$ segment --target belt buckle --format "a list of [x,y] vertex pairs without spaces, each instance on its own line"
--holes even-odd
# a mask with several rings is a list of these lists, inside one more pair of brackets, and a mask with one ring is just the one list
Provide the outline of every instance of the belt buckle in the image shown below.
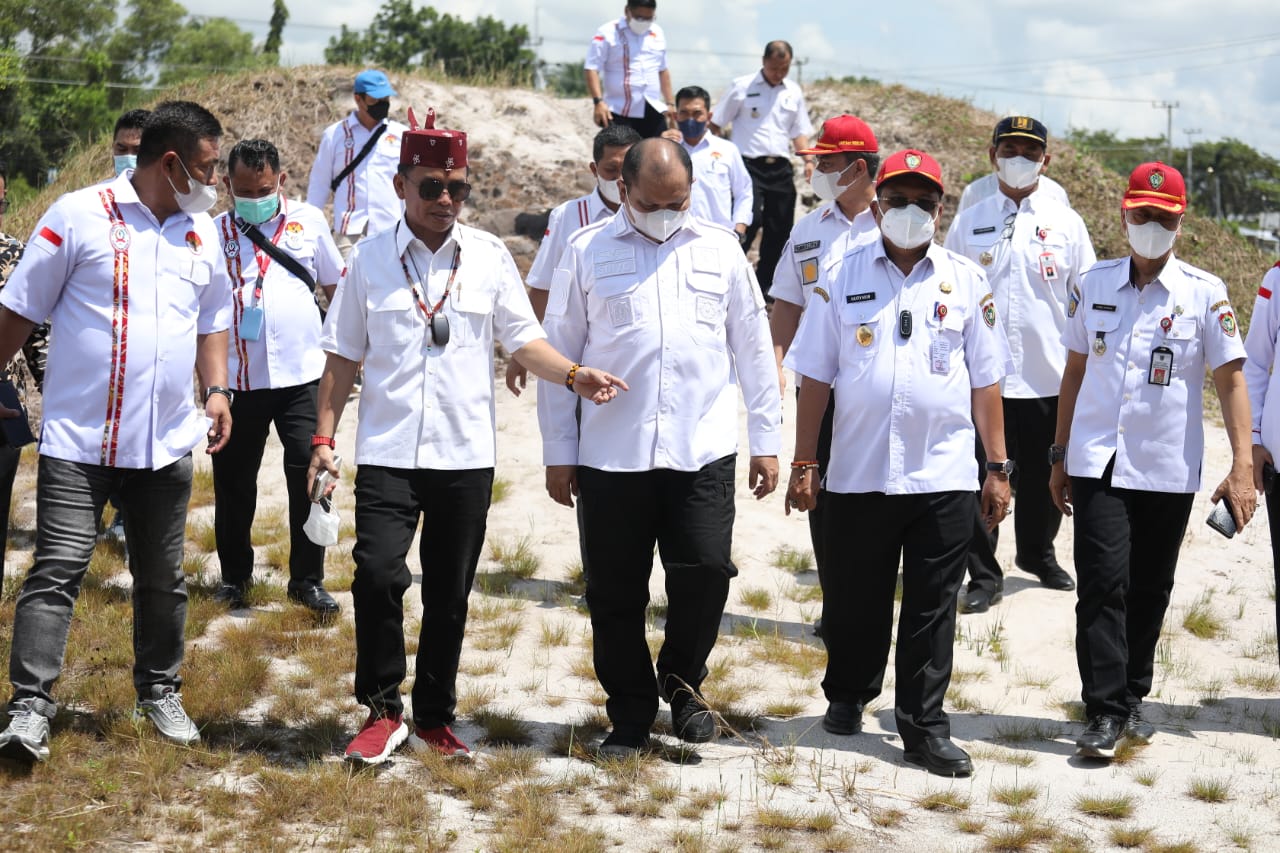
[[768,156],[764,158],[766,165],[772,165],[778,162],[780,158],[772,156]]

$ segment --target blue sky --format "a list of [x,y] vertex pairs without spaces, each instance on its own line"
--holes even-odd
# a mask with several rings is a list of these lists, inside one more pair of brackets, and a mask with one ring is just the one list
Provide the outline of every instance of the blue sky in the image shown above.
[[[981,3],[802,4],[772,0],[670,3],[658,0],[658,20],[668,34],[670,66],[676,86],[697,82],[718,97],[734,76],[756,70],[762,45],[772,37],[790,40],[804,66],[792,71],[808,80],[826,76],[865,76],[965,99],[998,113],[1030,113],[1043,119],[1054,134],[1070,126],[1114,131],[1124,136],[1164,136],[1167,112],[1152,105],[1174,101],[1173,128],[1175,145],[1185,145],[1189,131],[1199,131],[1196,139],[1238,138],[1280,159],[1280,18],[1273,3],[1254,0],[1164,0],[1159,4],[1090,0],[1053,4],[992,0]],[[591,34],[600,24],[621,14],[624,0],[613,3],[554,0],[467,0],[432,4],[440,11],[471,19],[483,13],[533,28],[536,7],[543,59],[553,62],[581,61]],[[342,24],[363,30],[380,7],[380,0],[355,0],[307,7],[299,0],[288,0],[292,13],[282,53],[285,64],[323,62],[323,46]],[[270,7],[264,0],[185,0],[192,14],[229,16],[261,39]]]

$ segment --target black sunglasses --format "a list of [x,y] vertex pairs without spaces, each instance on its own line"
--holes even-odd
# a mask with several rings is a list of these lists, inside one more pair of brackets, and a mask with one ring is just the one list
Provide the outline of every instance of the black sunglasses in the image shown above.
[[425,201],[432,201],[440,198],[446,190],[453,202],[465,201],[471,193],[472,185],[468,182],[457,180],[448,183],[432,178],[426,178],[416,184],[406,177],[405,182],[416,187],[418,191],[419,198]]
[[880,198],[879,202],[883,210],[885,207],[899,209],[913,204],[926,213],[933,213],[938,207],[941,202],[931,199],[918,199],[914,200],[902,197],[891,197],[887,198]]

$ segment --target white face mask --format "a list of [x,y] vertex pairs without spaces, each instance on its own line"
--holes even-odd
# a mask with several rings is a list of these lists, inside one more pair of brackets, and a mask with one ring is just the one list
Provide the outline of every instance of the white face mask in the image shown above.
[[1128,240],[1134,252],[1145,259],[1154,260],[1164,256],[1172,249],[1177,235],[1177,230],[1169,231],[1157,221],[1150,221],[1142,224],[1136,224],[1126,221]]
[[177,158],[188,178],[190,189],[184,193],[179,191],[166,174],[180,209],[189,214],[196,214],[206,212],[217,202],[217,190],[215,185],[208,185],[197,182],[190,174],[182,160]]
[[616,206],[621,203],[620,195],[616,180],[606,180],[597,176],[597,182],[600,195],[608,202]]
[[659,242],[665,242],[688,221],[688,210],[675,211],[663,208],[647,213],[637,211],[632,205],[627,205],[633,222],[639,231]]
[[823,201],[829,201],[839,196],[853,184],[842,186],[837,183],[849,169],[856,165],[856,161],[839,172],[821,172],[816,170],[812,173],[810,184],[816,196]]
[[1006,158],[996,157],[996,169],[999,179],[1014,190],[1020,190],[1034,185],[1038,179],[1042,165],[1040,161],[1033,161],[1020,156]]
[[935,231],[934,217],[912,203],[904,208],[880,208],[882,215],[880,229],[884,238],[897,247],[904,249],[914,249],[929,243],[933,238]]
[[628,18],[628,26],[633,33],[643,36],[649,32],[653,23],[651,19]]

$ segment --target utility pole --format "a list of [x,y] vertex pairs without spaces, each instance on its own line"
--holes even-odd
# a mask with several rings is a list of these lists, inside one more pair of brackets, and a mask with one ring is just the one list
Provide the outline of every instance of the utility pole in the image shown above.
[[1201,129],[1183,129],[1188,138],[1187,149],[1185,182],[1187,191],[1188,199],[1190,199],[1192,193],[1193,173],[1193,136],[1203,133]]
[[1167,114],[1167,132],[1166,136],[1167,148],[1166,163],[1171,163],[1173,146],[1172,139],[1172,114],[1174,109],[1179,108],[1179,102],[1171,102],[1163,101],[1161,102],[1153,102],[1153,108],[1166,110]]
[[810,62],[808,58],[801,60],[794,60],[792,64],[796,66],[797,72],[797,83],[803,86],[803,67]]
[[543,42],[540,33],[539,19],[540,15],[540,4],[535,0],[534,7],[533,37],[531,43],[535,53],[534,88],[539,91],[546,89],[546,77],[540,48]]

